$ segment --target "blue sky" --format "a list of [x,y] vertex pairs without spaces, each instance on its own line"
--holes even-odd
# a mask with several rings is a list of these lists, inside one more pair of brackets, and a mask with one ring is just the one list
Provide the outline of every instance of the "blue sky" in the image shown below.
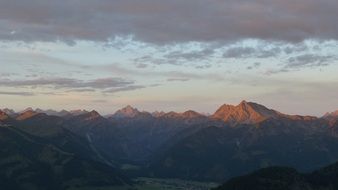
[[[335,19],[338,13],[330,8],[338,3],[327,0],[320,2],[300,0],[294,1],[281,1],[275,0],[264,3],[260,1],[195,1],[189,0],[184,3],[180,1],[154,1],[150,0],[132,1],[98,1],[94,4],[90,1],[62,1],[58,2],[33,0],[26,2],[1,0],[0,17],[0,106],[13,108],[18,110],[30,107],[61,109],[95,109],[102,113],[111,113],[123,106],[130,104],[142,110],[184,111],[188,109],[211,113],[224,103],[236,104],[243,100],[254,101],[283,112],[295,114],[322,115],[326,112],[338,109],[338,36],[338,25]],[[236,10],[232,12],[229,7]]]

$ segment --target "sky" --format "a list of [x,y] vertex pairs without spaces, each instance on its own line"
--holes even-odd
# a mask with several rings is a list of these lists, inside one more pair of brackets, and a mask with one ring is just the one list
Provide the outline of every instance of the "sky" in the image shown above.
[[141,110],[153,111],[157,110],[182,112],[190,109],[205,113],[212,113],[224,103],[237,105],[241,100],[253,101],[285,113],[318,116],[338,109],[338,10],[338,1],[334,0],[178,0],[58,0],[0,0],[0,107],[7,107],[19,110],[29,107],[47,109],[79,109],[96,110],[103,114],[109,114],[126,105],[131,105]]

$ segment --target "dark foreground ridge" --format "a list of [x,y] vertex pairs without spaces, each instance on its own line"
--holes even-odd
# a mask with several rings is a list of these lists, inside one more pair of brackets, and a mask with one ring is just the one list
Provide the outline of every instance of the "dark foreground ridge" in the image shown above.
[[303,174],[292,168],[284,167],[273,167],[262,169],[248,175],[243,176],[234,178],[230,180],[221,186],[213,190],[334,190],[338,189],[338,163],[334,164],[329,166],[315,171],[315,172]]

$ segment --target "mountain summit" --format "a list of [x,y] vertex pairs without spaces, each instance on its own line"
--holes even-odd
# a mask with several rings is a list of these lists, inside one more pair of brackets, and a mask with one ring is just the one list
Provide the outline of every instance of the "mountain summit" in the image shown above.
[[332,113],[328,112],[322,117],[327,118],[338,118],[338,109],[337,111],[331,112]]
[[238,105],[237,106],[229,105],[225,104],[218,109],[211,117],[215,119],[219,119],[232,124],[239,124],[237,123],[246,124],[255,124],[263,121],[269,118],[276,118],[280,116],[280,113],[274,110],[266,108],[265,106],[256,103],[243,101]]
[[13,109],[5,108],[1,110],[3,111],[2,112],[6,113],[7,115],[13,117],[17,114]]
[[93,110],[91,112],[85,113],[79,116],[82,117],[86,120],[95,120],[99,118],[103,118],[102,117],[97,111]]
[[189,110],[181,114],[183,117],[188,118],[196,118],[203,117],[205,116],[197,112],[192,110]]
[[132,107],[132,106],[129,105],[115,112],[115,115],[114,113],[113,117],[118,118],[131,118],[136,116],[140,114],[141,112],[137,109]]
[[27,110],[21,113],[20,114],[16,119],[17,120],[25,120],[30,118],[38,114],[40,114],[36,112],[28,108],[29,109],[25,109]]
[[0,121],[8,119],[9,117],[7,113],[1,110],[0,111]]

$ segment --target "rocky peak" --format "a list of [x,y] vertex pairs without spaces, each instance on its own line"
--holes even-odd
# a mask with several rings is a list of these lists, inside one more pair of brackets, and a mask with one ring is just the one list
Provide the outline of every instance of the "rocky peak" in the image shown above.
[[33,108],[29,107],[20,112],[20,114],[23,113],[30,111],[34,111]]
[[182,113],[178,113],[173,111],[163,114],[161,117],[169,118],[174,119],[192,119],[196,118],[203,117],[203,115],[192,110],[188,110],[188,111]]
[[45,113],[45,110],[43,110],[39,108],[35,109],[35,112],[41,113]]
[[181,117],[181,114],[177,113],[178,112],[170,111],[172,112],[165,113],[163,116],[163,117],[168,118],[177,118]]
[[186,118],[194,118],[203,117],[203,115],[197,112],[192,110],[189,110],[183,113],[182,114],[183,117]]
[[63,117],[66,116],[71,115],[71,113],[69,111],[65,110],[61,110],[60,113],[59,111],[57,116]]
[[102,117],[97,111],[93,110],[92,111],[84,114],[85,120],[94,120]]
[[322,118],[328,121],[329,125],[329,126],[333,126],[337,125],[338,121],[338,109],[337,111],[331,112],[327,112]]
[[98,117],[96,116],[101,116],[96,110],[92,110],[92,111],[88,113],[92,116]]
[[0,110],[0,121],[1,121],[5,120],[9,118],[8,114],[2,110]]
[[12,116],[16,115],[16,113],[13,109],[6,108],[1,111],[5,112],[8,116]]
[[28,110],[21,113],[20,114],[18,117],[15,118],[18,120],[25,120],[30,118],[38,114],[40,114],[32,110],[28,109],[26,109]]
[[332,112],[328,112],[322,117],[327,118],[338,118],[338,109],[337,111]]
[[87,110],[83,110],[79,109],[77,110],[73,110],[69,111],[70,114],[74,116],[77,116],[82,115],[88,113],[88,111]]
[[129,118],[137,116],[137,115],[141,113],[138,110],[138,109],[132,107],[132,106],[129,105],[115,112],[115,115],[114,113],[113,117],[122,118]]
[[251,103],[246,101],[247,100],[242,100],[239,105],[240,106],[244,106],[245,107],[249,105]]
[[253,124],[258,123],[265,120],[269,118],[275,118],[279,116],[279,113],[273,110],[269,109],[264,106],[252,102],[242,101],[241,103],[236,106],[230,105],[225,104],[218,109],[211,117],[215,119],[220,119],[226,122],[233,124]]
[[160,117],[166,114],[164,111],[156,111],[152,113],[152,116],[156,117]]

